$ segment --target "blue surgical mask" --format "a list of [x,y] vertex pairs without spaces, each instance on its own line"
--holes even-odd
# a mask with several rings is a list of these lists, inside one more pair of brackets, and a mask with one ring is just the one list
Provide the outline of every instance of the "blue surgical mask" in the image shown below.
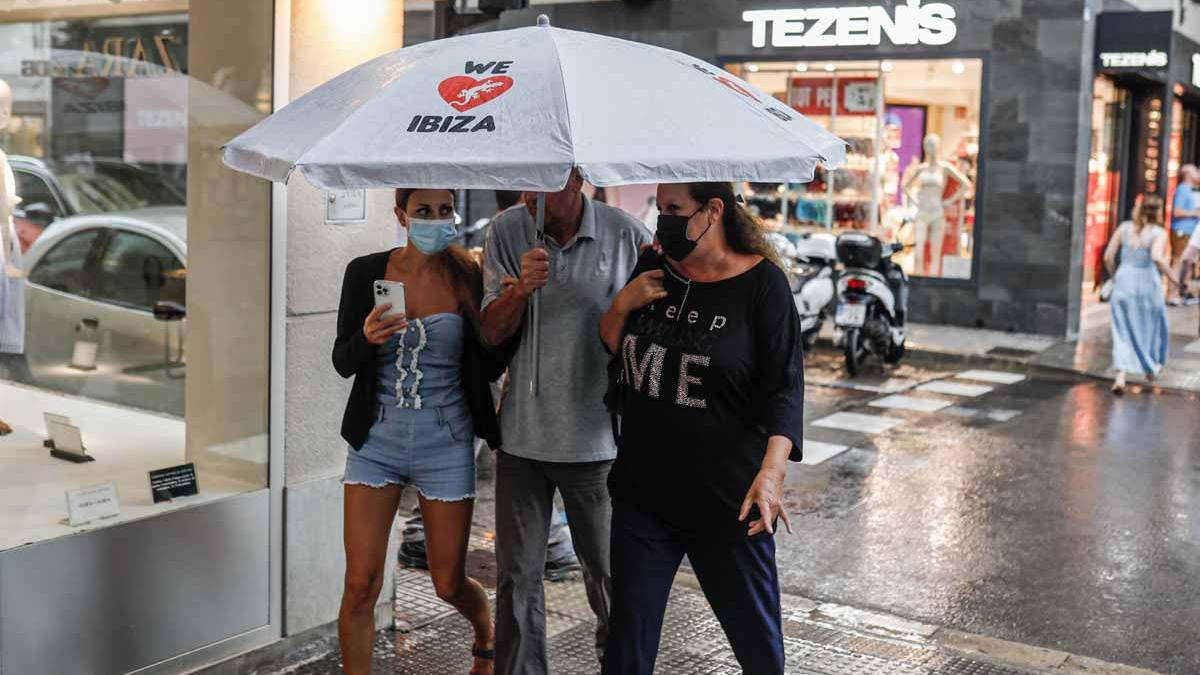
[[454,218],[440,220],[409,218],[407,240],[425,255],[431,255],[441,252],[450,246],[458,236],[458,234]]

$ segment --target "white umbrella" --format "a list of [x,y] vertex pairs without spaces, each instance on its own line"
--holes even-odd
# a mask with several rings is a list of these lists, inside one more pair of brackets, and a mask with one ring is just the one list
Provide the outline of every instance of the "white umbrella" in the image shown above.
[[[593,185],[736,180],[770,182],[811,180],[818,162],[834,168],[845,160],[845,143],[778,100],[715,66],[676,51],[588,33],[552,28],[544,15],[535,27],[467,35],[404,48],[362,64],[317,87],[226,144],[223,159],[232,168],[282,183],[299,167],[309,182],[323,188],[438,187],[551,191],[563,188],[573,166]],[[538,320],[536,296],[532,320],[536,350]],[[541,198],[537,229],[542,230]]]

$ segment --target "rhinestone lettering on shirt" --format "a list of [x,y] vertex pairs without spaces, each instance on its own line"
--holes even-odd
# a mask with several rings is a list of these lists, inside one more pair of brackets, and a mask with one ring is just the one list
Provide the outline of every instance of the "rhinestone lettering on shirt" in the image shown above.
[[702,398],[695,398],[689,395],[689,385],[703,385],[701,378],[689,375],[688,365],[693,364],[707,367],[710,363],[710,356],[699,356],[685,353],[681,356],[676,403],[683,406],[701,409],[707,408],[707,401]]
[[663,363],[667,353],[665,348],[652,342],[643,356],[639,365],[636,354],[638,337],[634,335],[626,335],[623,346],[623,353],[627,367],[630,381],[637,392],[642,390],[647,370],[649,370],[650,378],[648,393],[650,397],[656,399],[660,397],[660,386]]

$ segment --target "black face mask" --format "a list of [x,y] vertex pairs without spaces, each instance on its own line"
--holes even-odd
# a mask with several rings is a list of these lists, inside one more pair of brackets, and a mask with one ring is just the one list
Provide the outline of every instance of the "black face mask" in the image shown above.
[[687,230],[689,222],[694,216],[703,211],[705,207],[702,207],[689,216],[660,214],[657,219],[657,237],[664,253],[673,260],[681,262],[695,250],[699,242],[711,227],[711,223],[696,241],[690,240],[687,236]]

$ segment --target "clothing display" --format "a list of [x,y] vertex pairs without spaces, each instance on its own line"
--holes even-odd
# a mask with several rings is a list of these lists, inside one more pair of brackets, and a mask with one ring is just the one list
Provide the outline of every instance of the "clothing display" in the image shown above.
[[787,436],[794,445],[792,460],[800,460],[803,431],[803,362],[800,323],[785,273],[768,260],[731,279],[709,283],[688,281],[652,251],[643,256],[630,278],[652,269],[663,269],[668,296],[630,314],[620,348],[627,392],[622,418],[618,457],[610,481],[614,498],[629,499],[683,532],[704,533],[716,540],[746,538],[746,524],[738,521],[740,506],[763,463],[769,436]]

